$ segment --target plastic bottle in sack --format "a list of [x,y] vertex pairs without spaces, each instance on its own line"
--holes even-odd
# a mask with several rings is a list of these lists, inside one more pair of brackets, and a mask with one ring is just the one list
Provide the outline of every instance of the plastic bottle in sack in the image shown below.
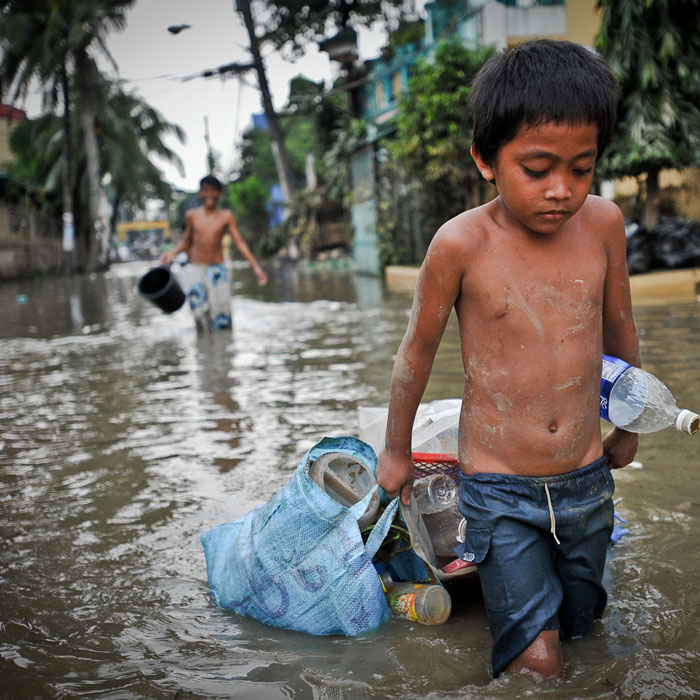
[[[376,483],[376,479],[369,469],[357,460],[343,453],[329,452],[321,456],[310,466],[309,473],[311,479],[331,497],[337,502],[348,508],[361,501]],[[378,490],[372,497],[365,512],[358,521],[358,525],[361,530],[375,523],[379,516],[380,497]]]
[[426,514],[436,513],[445,510],[454,504],[457,498],[457,488],[453,479],[445,474],[433,474],[420,478],[413,483],[412,494],[421,513]]
[[682,432],[696,434],[700,428],[700,416],[686,409],[679,409],[673,396],[668,387],[655,376],[645,370],[630,365],[619,358],[603,355],[603,362],[600,395],[600,417],[629,432],[645,433],[658,431],[671,426]]
[[426,625],[437,625],[442,624],[448,619],[451,612],[451,598],[443,586],[410,582],[394,582],[389,574],[385,572],[380,577],[388,605],[395,612],[413,621]]
[[463,518],[458,509],[457,501],[444,510],[436,513],[426,514],[422,514],[424,524],[426,528],[432,544],[434,552],[436,557],[455,557],[454,548],[460,543],[459,534],[460,524]]

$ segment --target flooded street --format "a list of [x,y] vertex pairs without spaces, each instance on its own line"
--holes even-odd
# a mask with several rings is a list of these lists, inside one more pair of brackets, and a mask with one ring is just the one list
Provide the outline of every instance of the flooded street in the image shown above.
[[[567,678],[538,688],[522,678],[489,679],[490,638],[478,584],[451,587],[453,615],[443,627],[425,627],[394,617],[373,633],[356,638],[317,637],[276,629],[218,608],[209,595],[200,534],[212,527],[234,519],[275,494],[289,479],[303,453],[324,436],[357,435],[357,406],[386,404],[391,364],[408,319],[411,296],[385,290],[379,280],[356,276],[346,270],[273,269],[269,286],[258,289],[248,268],[234,270],[234,331],[198,337],[187,308],[168,317],[136,294],[135,283],[149,265],[127,262],[99,275],[0,284],[0,656],[0,699],[60,698],[139,699],[228,698],[342,700],[388,699],[625,698],[700,698],[700,439],[669,430],[642,437],[638,459],[644,467],[616,472],[618,511],[630,532],[610,552],[606,575],[610,604],[592,639],[565,644]],[[668,384],[681,406],[700,411],[700,301],[690,298],[672,303],[635,307],[645,367]],[[459,397],[463,380],[456,330],[450,323],[424,400]]]

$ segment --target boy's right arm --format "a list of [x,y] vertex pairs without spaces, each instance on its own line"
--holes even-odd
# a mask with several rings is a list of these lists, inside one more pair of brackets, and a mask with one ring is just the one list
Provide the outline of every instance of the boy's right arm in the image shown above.
[[463,271],[460,262],[463,258],[455,247],[454,234],[437,232],[419,273],[408,328],[398,351],[391,378],[385,447],[379,456],[377,471],[378,484],[392,497],[400,495],[403,503],[408,505],[414,477],[411,443],[414,418],[428,381],[436,353],[451,311],[460,292]]
[[193,225],[189,211],[185,216],[185,232],[182,241],[173,249],[163,254],[160,259],[160,263],[166,265],[170,264],[177,255],[181,252],[186,252],[190,250],[192,239]]

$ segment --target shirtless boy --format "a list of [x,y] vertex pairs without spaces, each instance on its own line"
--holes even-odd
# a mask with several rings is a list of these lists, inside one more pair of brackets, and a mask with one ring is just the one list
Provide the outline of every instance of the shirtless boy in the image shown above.
[[460,509],[468,524],[461,558],[477,563],[493,640],[492,661],[494,678],[504,671],[524,672],[537,680],[562,676],[564,668],[560,639],[588,635],[607,604],[602,579],[608,541],[613,527],[613,480],[609,469],[629,464],[637,450],[638,436],[615,428],[601,440],[598,402],[603,352],[640,365],[638,340],[631,307],[623,218],[615,204],[589,193],[596,160],[608,143],[614,122],[617,88],[606,64],[587,49],[567,42],[534,40],[494,56],[482,69],[471,87],[474,124],[472,155],[483,177],[497,186],[499,195],[489,203],[463,213],[444,224],[434,236],[419,274],[410,321],[396,358],[391,381],[386,442],[378,463],[378,484],[408,504],[414,477],[411,449],[412,424],[452,307],[457,314],[465,379],[459,429]]
[[232,211],[217,208],[223,188],[218,179],[210,175],[201,179],[199,195],[203,206],[186,211],[184,238],[178,246],[161,257],[161,263],[169,264],[180,251],[187,253],[190,263],[187,267],[187,297],[197,325],[198,330],[231,328],[230,289],[228,273],[224,264],[222,240],[228,229],[238,250],[251,265],[260,285],[266,284],[267,277],[240,234]]

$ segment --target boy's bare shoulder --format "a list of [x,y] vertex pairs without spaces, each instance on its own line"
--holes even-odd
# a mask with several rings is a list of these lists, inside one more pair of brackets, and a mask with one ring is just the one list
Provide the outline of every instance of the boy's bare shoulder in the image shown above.
[[187,210],[185,214],[185,219],[187,220],[194,221],[202,216],[203,207],[199,206],[200,207],[193,207]]
[[596,228],[604,230],[610,227],[616,229],[620,226],[624,227],[624,220],[623,215],[619,207],[612,201],[600,196],[594,195],[589,195],[586,200],[581,210],[583,216],[587,225],[595,224]]
[[487,204],[463,212],[447,221],[439,228],[434,237],[430,247],[434,250],[444,251],[450,255],[458,252],[462,254],[470,252],[486,234],[489,228],[490,218]]

